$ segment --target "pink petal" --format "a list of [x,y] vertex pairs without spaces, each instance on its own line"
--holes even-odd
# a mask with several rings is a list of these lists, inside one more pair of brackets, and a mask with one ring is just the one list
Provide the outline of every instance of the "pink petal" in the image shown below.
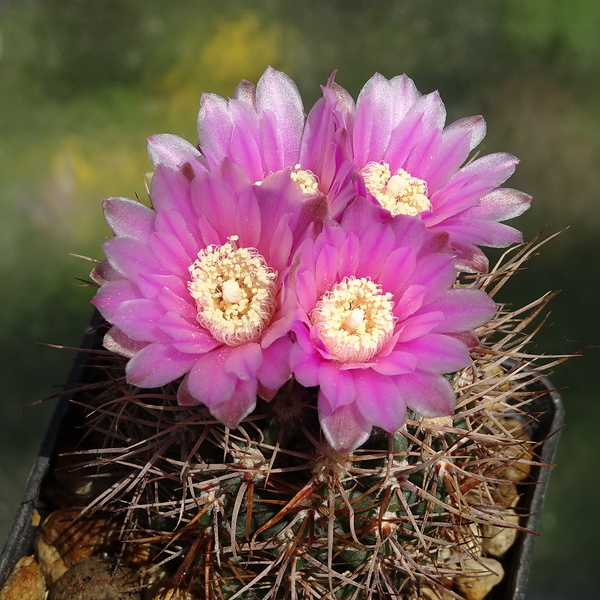
[[230,117],[234,123],[225,156],[220,154],[219,158],[226,156],[242,168],[252,181],[261,181],[268,172],[270,168],[263,163],[263,154],[260,142],[260,120],[255,108],[245,102],[237,100],[229,100]]
[[267,252],[262,254],[271,268],[278,272],[282,272],[290,263],[290,256],[293,244],[293,235],[288,223],[288,218],[282,218],[272,236],[266,236],[266,240],[271,240]]
[[261,216],[261,235],[265,248],[270,248],[275,241],[276,232],[282,228],[282,222],[285,222],[292,232],[295,246],[298,242],[300,237],[310,223],[306,216],[312,219],[313,215],[306,215],[305,211],[312,206],[307,200],[307,196],[302,192],[300,187],[291,179],[289,171],[285,170],[267,176],[259,187],[254,189]]
[[114,312],[122,302],[131,300],[140,299],[141,295],[138,288],[128,280],[117,280],[104,283],[91,301],[91,302],[102,314],[107,320],[111,321]]
[[[423,130],[422,114],[411,111],[395,128],[392,133],[385,153],[382,158],[389,164],[390,170],[394,172],[400,168],[404,167],[408,158],[413,150],[418,144],[424,135]],[[361,168],[366,164],[362,162],[358,163]]]
[[461,216],[467,218],[491,220],[492,221],[502,221],[514,218],[525,212],[530,206],[532,198],[523,192],[509,188],[499,188],[489,193],[480,200],[478,205],[465,211]]
[[376,223],[369,223],[360,239],[360,256],[356,271],[356,278],[369,277],[376,281],[379,280],[381,271],[385,263],[385,259],[392,253],[395,248],[395,236],[390,228]]
[[417,364],[417,359],[411,352],[411,350],[405,351],[402,344],[401,350],[394,350],[385,356],[377,358],[371,368],[375,371],[383,375],[398,375],[413,372]]
[[319,366],[318,375],[318,379],[321,392],[327,399],[330,405],[334,410],[340,406],[354,402],[356,393],[352,373],[346,370],[342,370],[335,364],[330,361],[322,361]]
[[162,165],[158,165],[152,179],[150,193],[152,204],[156,211],[167,210],[180,213],[186,223],[191,227],[197,221],[197,216],[195,212],[191,201],[190,182],[180,171],[173,170]]
[[419,371],[413,373],[397,376],[396,381],[401,394],[408,407],[420,415],[430,418],[452,414],[455,406],[455,393],[450,383],[441,375],[436,375]]
[[426,291],[426,287],[422,285],[410,285],[404,292],[401,297],[396,299],[396,303],[394,307],[394,314],[400,322],[404,321],[411,315],[417,312],[421,308]]
[[163,209],[156,214],[155,225],[156,232],[167,233],[176,237],[180,244],[185,250],[186,255],[195,260],[200,249],[208,245],[201,237],[199,229],[195,223],[188,223],[181,213],[171,210]]
[[175,275],[170,274],[140,273],[137,279],[137,283],[143,296],[152,299],[157,299],[165,287],[181,298],[191,298],[187,287],[187,283],[189,276],[184,279]]
[[452,123],[444,129],[444,136],[450,138],[457,136],[467,135],[469,139],[469,151],[471,151],[481,143],[485,136],[487,127],[484,118],[478,115],[478,116],[465,117]]
[[348,232],[339,250],[337,270],[338,270],[338,275],[340,280],[346,277],[350,277],[354,275],[357,267],[360,248],[360,243],[357,235],[353,232]]
[[307,270],[299,272],[296,276],[296,292],[298,299],[300,305],[307,315],[314,308],[319,298],[314,275]]
[[387,256],[383,265],[378,281],[381,285],[384,292],[390,292],[394,294],[402,293],[407,282],[413,276],[416,263],[416,252],[414,248],[406,247],[402,247],[394,250]]
[[425,292],[422,301],[424,305],[426,305],[441,294],[445,293],[453,284],[456,279],[456,271],[454,265],[454,260],[452,256],[444,253],[433,253],[421,258],[418,262],[411,280],[414,285],[424,286]]
[[471,363],[467,346],[461,341],[448,335],[430,333],[424,336],[414,339],[399,346],[401,350],[415,357],[416,367],[420,370],[438,373],[451,373],[463,368]]
[[431,166],[427,179],[428,189],[430,194],[436,191],[449,180],[452,175],[457,171],[467,158],[469,151],[479,144],[485,135],[486,125],[482,117],[468,117],[453,123],[443,130],[441,147]]
[[421,94],[417,89],[413,81],[404,74],[390,79],[389,84],[394,99],[393,118],[393,126],[397,125],[406,115],[411,107],[421,98]]
[[250,82],[246,80],[242,80],[236,87],[234,91],[234,99],[239,100],[248,104],[254,108],[256,108],[256,86]]
[[121,302],[115,309],[111,317],[111,322],[116,325],[127,335],[133,339],[148,342],[166,342],[170,341],[170,337],[158,326],[157,322],[164,316],[165,312],[164,308],[154,301],[147,299],[135,299]]
[[455,267],[457,271],[477,273],[486,273],[489,269],[489,262],[487,256],[478,248],[472,244],[454,242],[453,247],[455,250]]
[[200,109],[198,115],[198,137],[200,147],[204,150],[208,150],[219,159],[228,155],[229,142],[232,134],[233,125],[226,100],[218,95],[202,93]]
[[230,347],[220,347],[199,357],[195,356],[195,362],[189,373],[187,382],[189,393],[211,409],[216,405],[225,401],[233,395],[238,380],[235,375],[226,372],[224,368],[225,362],[230,351]]
[[117,327],[113,325],[105,335],[103,339],[103,344],[106,349],[117,354],[130,358],[136,355],[140,350],[148,345],[149,343],[133,340],[125,334]]
[[379,160],[383,157],[393,126],[394,95],[386,78],[376,72],[367,82],[362,89],[357,100],[353,139],[356,163],[362,167],[370,160]]
[[338,256],[337,247],[326,244],[320,247],[317,254],[315,268],[315,282],[317,290],[322,293],[331,290],[338,280],[337,274]]
[[177,401],[180,406],[196,406],[203,403],[199,399],[193,396],[189,390],[188,384],[189,378],[189,372],[183,379],[180,384],[177,390]]
[[397,325],[397,330],[400,334],[398,339],[402,342],[408,341],[427,334],[440,324],[444,322],[444,313],[439,310],[436,311],[426,312],[409,317]]
[[430,171],[435,163],[435,160],[440,151],[442,144],[442,134],[440,130],[436,129],[428,131],[424,131],[421,138],[412,150],[405,163],[404,168],[412,175],[421,179],[427,180]]
[[154,254],[167,271],[184,279],[189,279],[189,266],[195,261],[196,257],[188,255],[177,236],[169,232],[154,232],[150,238],[150,245]]
[[441,130],[444,126],[446,118],[446,110],[438,91],[421,96],[411,107],[409,113],[422,114],[423,130],[427,132],[434,130]]
[[185,163],[192,163],[194,170],[204,170],[202,163],[203,159],[201,153],[191,144],[182,138],[178,136],[170,134],[156,134],[147,138],[148,144],[148,150],[150,161],[155,168],[159,165],[163,165],[176,170],[180,169]]
[[479,177],[494,184],[495,187],[500,185],[513,174],[519,159],[512,155],[507,153],[493,153],[477,159],[469,163],[460,170],[460,175],[471,174],[475,174]]
[[182,295],[176,293],[171,289],[167,287],[163,287],[158,290],[156,298],[165,309],[166,311],[175,313],[186,319],[189,322],[196,323],[197,309],[195,303],[187,291]]
[[271,390],[276,390],[292,377],[291,362],[291,357],[293,345],[291,338],[286,335],[276,340],[267,347],[262,349],[263,362],[256,370],[256,376],[261,384],[265,387]]
[[496,222],[463,218],[452,218],[446,220],[438,226],[449,233],[453,244],[457,243],[471,243],[483,245],[491,247],[506,247],[515,243],[520,243],[524,240],[521,232],[505,224]]
[[441,311],[445,317],[432,331],[439,333],[454,333],[473,329],[486,322],[496,313],[497,305],[483,291],[472,289],[452,289],[430,304],[426,309],[434,311]]
[[350,452],[366,442],[370,435],[372,427],[370,423],[363,417],[357,409],[355,403],[340,406],[334,411],[325,397],[319,392],[318,402],[319,418],[322,430],[329,444],[336,450],[340,452]]
[[[198,214],[205,217],[218,236],[221,244],[225,243],[231,235],[240,235],[239,246],[256,247],[259,242],[261,229],[261,215],[253,190],[253,185],[241,169],[225,158],[215,169],[205,176],[199,176],[191,182],[192,201]],[[237,230],[241,225],[242,231]]]
[[90,273],[90,277],[96,284],[102,285],[110,281],[121,280],[123,279],[123,275],[118,272],[110,263],[109,261],[105,259],[97,264]]
[[170,344],[162,343],[151,343],[140,350],[126,365],[126,376],[128,382],[139,387],[150,388],[160,387],[177,379],[186,373],[193,365],[196,357],[176,351]]
[[258,112],[263,115],[263,119],[272,119],[272,124],[277,127],[276,136],[277,145],[274,149],[280,157],[279,167],[271,163],[273,171],[295,165],[298,159],[304,123],[304,112],[302,100],[297,87],[293,80],[283,73],[272,68],[268,67],[257,83],[256,90],[256,103]]
[[379,374],[371,370],[361,370],[353,372],[356,389],[356,404],[363,417],[373,425],[380,427],[391,433],[401,427],[406,417],[406,406],[403,398],[399,392],[394,378]]
[[140,277],[148,273],[153,273],[167,275],[168,272],[157,259],[152,252],[147,240],[143,240],[128,236],[118,236],[108,240],[103,245],[104,252],[113,267],[125,277],[135,283],[139,283]]
[[222,344],[216,340],[204,329],[197,323],[191,323],[175,312],[169,312],[156,323],[171,339],[172,346],[179,351],[192,354],[204,354]]
[[235,429],[240,422],[244,418],[253,411],[256,405],[257,393],[257,382],[255,378],[248,380],[237,380],[234,391],[230,397],[223,401],[210,407],[211,413],[220,421],[231,429]]
[[[305,387],[313,387],[319,384],[318,374],[319,368],[323,360],[311,345],[310,339],[305,332],[306,330],[305,326],[301,324],[295,328],[296,335],[300,338],[301,335],[304,339],[304,344],[298,342],[293,346],[290,359],[292,366],[292,370],[297,381]],[[304,350],[303,345],[308,346],[308,350]]]
[[103,202],[104,216],[109,226],[115,235],[127,235],[144,239],[150,235],[154,226],[155,212],[151,209],[136,201],[127,198],[115,197],[104,199]]
[[256,378],[256,372],[263,361],[263,355],[262,350],[259,344],[254,342],[249,342],[244,344],[230,348],[229,352],[224,364],[224,372],[235,375],[239,380],[246,381]]

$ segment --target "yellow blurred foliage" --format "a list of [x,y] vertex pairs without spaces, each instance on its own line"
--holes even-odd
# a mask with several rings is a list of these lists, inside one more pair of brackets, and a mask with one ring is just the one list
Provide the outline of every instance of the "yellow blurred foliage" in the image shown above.
[[199,106],[201,92],[213,92],[229,98],[240,80],[245,79],[256,82],[267,66],[271,65],[286,72],[290,69],[285,57],[296,37],[293,31],[285,30],[281,24],[271,23],[266,25],[255,12],[248,12],[234,20],[217,17],[212,25],[213,32],[203,45],[177,64],[163,78],[158,84],[166,96],[164,108],[166,121],[176,128],[182,127],[186,131],[190,129],[190,123],[195,124],[195,113]]
[[[49,233],[70,241],[74,248],[92,248],[107,231],[101,215],[100,199],[118,194],[134,198],[136,191],[145,201],[144,174],[150,169],[144,136],[139,130],[139,124],[132,123],[130,130],[95,131],[90,137],[71,133],[54,142],[40,189],[41,201],[35,204],[33,218],[37,225]],[[202,90],[230,96],[241,79],[256,81],[269,63],[285,70],[283,55],[294,37],[293,32],[284,32],[282,25],[262,23],[257,13],[248,12],[233,21],[217,17],[211,26],[212,34],[204,41],[191,39],[185,46],[189,50],[181,56],[169,71],[150,83],[147,93],[154,98],[151,118],[162,124],[161,131],[184,135],[192,142],[196,142],[196,117]],[[183,35],[193,36],[191,29]]]
[[58,141],[50,158],[45,180],[41,184],[42,202],[37,203],[34,220],[48,232],[69,238],[77,247],[92,247],[107,232],[102,216],[101,199],[108,196],[123,195],[134,197],[136,192],[142,197],[145,193],[143,175],[150,167],[143,138],[134,138],[130,134],[122,135],[106,133],[98,137],[85,138],[77,135],[69,135]]

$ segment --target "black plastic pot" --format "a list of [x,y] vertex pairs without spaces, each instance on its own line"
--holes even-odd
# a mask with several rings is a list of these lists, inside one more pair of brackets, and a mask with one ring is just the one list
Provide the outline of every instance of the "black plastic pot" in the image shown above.
[[[0,556],[0,589],[19,558],[32,553],[36,529],[32,524],[32,517],[36,509],[43,514],[48,511],[41,494],[46,478],[50,476],[50,464],[59,440],[75,428],[73,411],[69,395],[65,395],[59,400],[40,451],[31,471],[21,503],[7,540]],[[546,377],[529,385],[528,390],[544,392],[527,406],[537,417],[530,433],[534,442],[543,442],[537,453],[543,464],[549,465],[553,462],[558,442],[560,430],[564,422],[564,409],[560,395]],[[517,541],[502,559],[506,574],[502,582],[492,590],[487,600],[524,600],[535,538],[532,534],[520,533]],[[521,505],[527,515],[521,526],[536,532],[547,488],[551,469],[548,465],[532,468],[531,479],[536,485],[526,485]],[[85,335],[80,353],[71,372],[66,389],[73,389],[86,380],[87,349],[98,346],[100,338],[96,329],[103,322],[99,315],[95,315]]]
[[[41,492],[45,480],[50,474],[51,460],[55,452],[62,431],[73,429],[74,425],[70,401],[72,396],[68,393],[61,396],[54,411],[40,449],[39,454],[32,467],[20,505],[0,556],[0,590],[19,558],[33,553],[33,546],[37,529],[31,524],[35,509],[42,514],[48,512]],[[99,345],[98,327],[103,321],[99,314],[95,313],[84,335],[81,346],[65,386],[65,390],[74,389],[86,376],[87,350]]]

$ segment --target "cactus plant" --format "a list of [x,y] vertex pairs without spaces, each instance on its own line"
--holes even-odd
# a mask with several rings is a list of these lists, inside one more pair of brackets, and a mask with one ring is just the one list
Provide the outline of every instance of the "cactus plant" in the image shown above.
[[[499,567],[486,564],[490,537],[501,530],[520,531],[514,508],[520,496],[516,486],[539,461],[530,433],[536,426],[535,393],[530,386],[553,362],[539,368],[525,349],[534,334],[524,329],[543,309],[550,297],[544,297],[522,310],[499,309],[495,317],[477,330],[482,345],[472,352],[472,364],[448,377],[458,396],[453,415],[428,419],[411,412],[400,430],[390,433],[376,428],[362,446],[348,453],[335,450],[326,440],[319,424],[316,388],[306,388],[290,379],[270,402],[263,401],[233,430],[215,419],[206,408],[177,405],[177,382],[150,391],[126,383],[123,360],[100,351],[92,357],[96,380],[77,393],[77,401],[87,407],[85,448],[97,442],[97,450],[86,450],[78,466],[100,478],[102,490],[87,508],[119,516],[121,541],[127,546],[143,545],[156,562],[167,563],[172,589],[186,588],[197,598],[418,598],[430,590],[439,595],[457,587],[459,576],[487,573]],[[461,284],[496,291],[534,250],[530,244],[487,276],[464,276]]]
[[[519,231],[498,222],[518,215],[530,205],[527,194],[498,186],[512,173],[517,159],[500,153],[463,163],[486,132],[482,117],[467,118],[444,128],[445,110],[437,93],[422,96],[405,75],[388,81],[377,74],[366,84],[357,103],[331,78],[306,120],[297,88],[287,76],[269,68],[256,86],[242,81],[231,101],[205,94],[199,118],[199,146],[166,134],[149,137],[150,158],[155,170],[149,189],[151,207],[122,197],[104,200],[106,218],[115,235],[104,247],[107,258],[93,269],[94,304],[107,320],[97,327],[105,348],[88,353],[89,381],[74,392],[74,401],[85,408],[80,438],[68,471],[80,470],[92,484],[85,512],[99,511],[118,520],[122,556],[143,553],[149,563],[164,567],[163,598],[185,589],[193,597],[224,599],[355,599],[469,597],[472,580],[499,577],[502,566],[497,560],[518,530],[518,484],[539,461],[531,434],[536,427],[534,382],[560,357],[541,363],[527,350],[533,334],[526,328],[549,301],[547,296],[518,311],[498,305],[491,299],[536,248],[533,243],[508,252],[492,271],[479,245],[505,247],[522,240]],[[154,575],[147,574],[140,585],[152,588]]]

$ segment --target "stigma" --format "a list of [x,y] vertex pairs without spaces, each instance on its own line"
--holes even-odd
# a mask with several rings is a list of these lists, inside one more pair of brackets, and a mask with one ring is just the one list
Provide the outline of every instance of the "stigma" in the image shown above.
[[276,272],[267,265],[265,259],[253,248],[238,248],[236,244],[239,236],[231,236],[226,244],[220,245],[212,245],[200,251],[197,259],[189,268],[191,279],[188,286],[191,295],[197,303],[197,321],[212,334],[215,339],[227,345],[234,346],[258,339],[266,325],[270,322],[276,307]]
[[360,172],[365,181],[367,188],[379,203],[394,216],[401,214],[415,216],[424,211],[431,210],[431,204],[427,195],[427,185],[425,181],[412,176],[403,169],[399,169],[392,176],[388,163],[369,162]]

